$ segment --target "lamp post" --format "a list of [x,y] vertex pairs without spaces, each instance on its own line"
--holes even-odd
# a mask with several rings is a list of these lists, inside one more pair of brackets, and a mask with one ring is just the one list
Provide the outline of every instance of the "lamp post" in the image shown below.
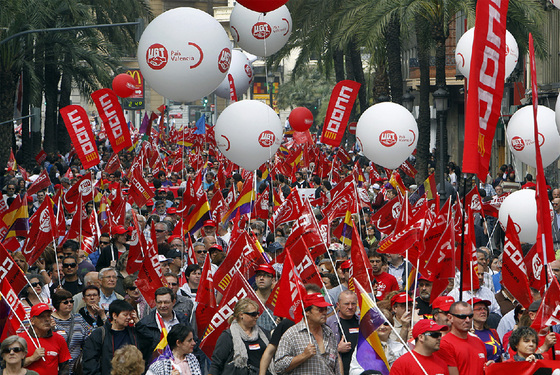
[[269,103],[270,107],[274,110],[273,101],[273,87],[275,79],[275,73],[272,71],[268,71],[268,82],[267,84],[269,96]]
[[445,115],[448,109],[448,103],[449,93],[444,87],[440,86],[433,94],[434,105],[436,110],[440,134],[440,141],[439,145],[440,153],[440,187],[439,191],[440,197],[441,202],[444,203],[446,199],[445,178],[445,162],[443,144],[443,135],[444,129]]
[[413,113],[414,109],[414,104],[415,96],[413,95],[408,91],[403,95],[402,100],[402,104],[409,112]]

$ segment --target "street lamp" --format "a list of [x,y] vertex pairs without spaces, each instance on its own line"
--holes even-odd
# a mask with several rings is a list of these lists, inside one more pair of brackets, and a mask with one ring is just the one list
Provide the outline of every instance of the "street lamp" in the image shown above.
[[443,144],[443,136],[445,121],[445,115],[448,109],[449,92],[441,85],[433,94],[434,105],[436,110],[438,123],[440,132],[440,142],[439,146],[440,150],[440,187],[439,192],[441,201],[445,202],[446,198],[445,179],[445,162]]
[[274,109],[273,104],[273,87],[275,79],[275,73],[272,71],[268,71],[268,84],[267,82],[268,87],[269,99],[269,104],[272,109]]
[[415,96],[413,95],[408,91],[403,95],[402,100],[402,104],[408,111],[412,113],[414,109],[414,104]]

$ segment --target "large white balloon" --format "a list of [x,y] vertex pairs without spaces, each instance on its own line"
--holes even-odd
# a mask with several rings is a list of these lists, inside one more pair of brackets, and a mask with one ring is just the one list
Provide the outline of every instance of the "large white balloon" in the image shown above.
[[265,14],[252,11],[237,3],[234,7],[230,17],[230,30],[234,40],[241,48],[250,53],[259,56],[269,56],[280,50],[287,43],[292,31],[292,20],[288,8],[284,5],[277,9]]
[[[560,97],[558,98],[557,99],[555,109],[555,115],[556,125],[559,133],[560,135]],[[559,1],[560,3],[560,0],[558,0]]]
[[373,105],[364,112],[357,123],[356,133],[356,137],[363,152],[370,160],[387,168],[394,169],[400,166],[412,153],[416,147],[418,136],[418,129],[416,121],[411,113],[404,107],[398,104],[389,102],[384,102]]
[[[514,113],[509,122],[507,129],[507,135],[509,148],[516,158],[531,166],[536,167],[536,161],[534,139],[533,111],[532,106],[527,106],[520,109]],[[544,106],[538,106],[537,119],[538,123],[539,143],[541,147],[541,154],[544,168],[550,164],[560,156],[560,136],[556,127],[554,111]]]
[[[233,50],[230,68],[228,74],[231,74],[235,87],[237,96],[239,97],[247,91],[253,79],[253,71],[252,66],[247,56],[241,50]],[[230,88],[228,75],[226,77],[215,91],[216,95],[223,98],[230,98]]]
[[[457,44],[455,53],[456,65],[460,72],[467,78],[469,77],[471,59],[474,36],[474,28],[471,28],[462,35]],[[510,32],[506,30],[506,63],[505,78],[507,79],[514,69],[517,63],[519,56],[519,49],[516,40]]]
[[213,92],[223,80],[229,68],[231,60],[231,51],[229,38],[220,23],[208,14],[198,9],[183,7],[170,10],[155,18],[147,27],[143,33],[139,43],[137,56],[140,69],[148,84],[164,97],[179,102],[188,102],[196,100]]
[[247,170],[255,170],[274,155],[282,143],[283,131],[281,121],[273,109],[264,103],[253,100],[243,100],[232,104],[225,108],[218,118],[214,129],[216,142],[219,149],[228,159]]
[[[499,221],[504,231],[507,226],[508,215],[510,216],[514,223],[518,236],[521,242],[532,243],[536,243],[537,231],[538,227],[536,217],[537,213],[537,209],[535,196],[536,194],[535,190],[529,189],[523,189],[512,193],[504,199],[499,210]],[[552,206],[549,203],[549,210],[552,210]]]
[[560,9],[560,0],[550,0],[553,5],[557,8]]

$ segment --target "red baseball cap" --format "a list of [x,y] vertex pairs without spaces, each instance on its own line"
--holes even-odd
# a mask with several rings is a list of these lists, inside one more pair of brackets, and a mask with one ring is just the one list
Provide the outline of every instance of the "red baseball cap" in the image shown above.
[[488,308],[491,304],[492,303],[488,300],[483,300],[479,298],[475,297],[468,301],[467,302],[468,304],[473,306],[478,303],[482,303],[486,305]]
[[46,311],[51,311],[52,313],[52,310],[50,306],[44,303],[40,303],[33,306],[32,307],[30,311],[30,318],[35,317]]
[[259,268],[256,269],[256,273],[260,272],[264,272],[275,276],[276,274],[276,272],[273,267],[269,264],[263,264],[257,267]]
[[396,303],[403,303],[403,304],[407,302],[413,302],[413,299],[405,292],[401,292],[401,293],[394,295],[391,299],[391,307]]
[[418,282],[422,280],[424,281],[433,282],[433,280],[431,280],[427,277],[425,276],[419,275],[418,280]]
[[439,325],[434,321],[430,319],[420,319],[414,326],[412,330],[412,335],[415,340],[419,335],[427,332],[442,331],[448,331],[449,327],[445,325]]
[[453,297],[449,296],[439,296],[433,301],[432,306],[433,309],[439,309],[445,312],[448,312],[451,306],[455,301]]
[[167,209],[167,214],[175,214],[177,213],[176,208],[172,207],[171,207]]
[[115,235],[120,235],[125,234],[129,231],[124,227],[125,226],[119,225],[112,228],[112,234]]
[[305,308],[312,306],[322,307],[326,307],[333,306],[325,300],[323,295],[320,293],[314,293],[312,294],[308,294],[304,297],[303,302]]
[[203,227],[208,227],[206,226],[212,227],[216,227],[216,225],[213,220],[208,220],[203,223]]
[[223,251],[223,247],[222,246],[218,244],[216,244],[212,245],[209,249],[209,251],[213,249],[220,250],[218,251]]
[[350,260],[347,260],[342,263],[340,267],[342,270],[349,269],[351,268],[352,264]]

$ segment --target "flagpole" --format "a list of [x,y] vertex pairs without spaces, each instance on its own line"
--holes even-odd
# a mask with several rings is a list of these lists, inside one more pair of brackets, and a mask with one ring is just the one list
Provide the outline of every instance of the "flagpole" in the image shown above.
[[[413,305],[415,302],[417,297],[417,293],[418,285],[417,287],[418,282],[419,268],[419,260],[420,256],[418,256],[417,259],[416,266],[415,285],[415,286],[413,294]],[[412,329],[414,325],[414,313],[412,313],[411,316],[411,325],[410,329]],[[408,282],[408,276],[407,278],[407,284]],[[408,297],[406,300],[408,301]]]
[[[463,294],[462,296],[463,290],[464,257],[465,231],[465,212],[466,208],[464,205],[466,201],[464,197],[463,203],[461,221],[462,222],[461,229],[461,241],[460,264],[460,276],[459,283],[460,281],[459,290],[459,301],[463,301]],[[467,196],[466,195],[466,187],[467,175],[463,173],[463,197]],[[460,198],[458,195],[457,200],[458,198],[460,203]],[[471,275],[471,282],[472,280],[472,273]]]
[[[409,274],[409,266],[408,268],[409,263],[408,258],[409,260],[409,249],[407,246],[405,253],[405,274],[406,278],[405,285],[405,291],[408,297],[408,295],[410,286],[408,282]],[[408,203],[408,189],[405,193],[405,199],[407,204],[403,205],[403,209],[406,208],[405,211],[405,223],[408,227],[409,218],[408,217],[408,207],[410,203],[409,201]],[[405,313],[408,313],[409,309],[408,298],[404,299],[406,300]]]

